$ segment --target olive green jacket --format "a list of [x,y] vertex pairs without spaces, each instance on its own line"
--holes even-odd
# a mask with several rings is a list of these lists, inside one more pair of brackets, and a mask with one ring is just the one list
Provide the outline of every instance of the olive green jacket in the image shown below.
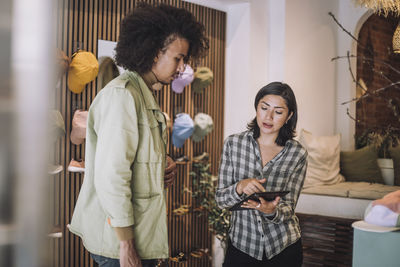
[[70,227],[71,232],[80,236],[86,249],[90,252],[95,254],[113,258],[119,258],[119,241],[113,227],[133,227],[134,239],[139,256],[144,259],[168,258],[168,242],[166,208],[164,189],[164,180],[166,140],[166,126],[165,119],[149,88],[138,74],[133,72],[126,72],[110,82],[103,90],[98,93],[89,110],[86,135],[85,176],[75,208]]

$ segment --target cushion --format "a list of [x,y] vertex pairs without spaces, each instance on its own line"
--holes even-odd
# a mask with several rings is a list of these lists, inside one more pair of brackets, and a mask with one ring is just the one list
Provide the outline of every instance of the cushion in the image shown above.
[[325,195],[343,197],[348,197],[349,192],[350,188],[352,185],[352,183],[344,182],[343,182],[331,185],[319,185],[306,188],[301,191],[301,193],[312,194],[321,195]]
[[359,182],[363,182],[378,183],[384,184],[381,172],[377,162],[377,153],[376,149],[372,146],[366,146],[358,150],[352,151],[342,151],[340,154],[340,164],[341,172],[347,181]]
[[315,186],[302,190],[301,193],[321,195],[325,195],[341,197],[345,197],[363,199],[370,199],[372,200],[379,199],[392,192],[400,189],[400,187],[396,186],[392,186],[381,184],[376,183],[360,182],[342,182],[337,184],[331,185],[325,185]]
[[318,185],[329,185],[338,183],[344,181],[344,177],[340,173],[340,134],[332,136],[315,136],[311,133],[303,129],[301,130],[299,139],[300,143],[305,147],[308,152],[308,164],[305,181],[303,187],[307,188]]
[[394,185],[400,186],[400,146],[398,146],[394,148],[389,148],[389,152],[393,160],[394,176]]
[[400,187],[387,185],[376,183],[371,183],[361,182],[355,183],[355,182],[352,184],[356,185],[350,188],[349,192],[349,196],[350,198],[371,199],[379,199],[392,192],[400,189]]

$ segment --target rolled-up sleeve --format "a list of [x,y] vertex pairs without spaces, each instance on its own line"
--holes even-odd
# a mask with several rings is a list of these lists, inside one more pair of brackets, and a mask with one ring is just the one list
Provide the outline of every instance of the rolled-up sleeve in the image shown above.
[[102,207],[109,218],[109,222],[112,227],[124,227],[134,225],[131,183],[132,177],[132,172],[131,167],[135,158],[139,140],[137,116],[133,97],[127,90],[115,88],[102,96],[102,102],[98,109],[94,108],[89,116],[94,116],[93,120],[97,138],[97,144],[94,163],[94,182],[98,198]]

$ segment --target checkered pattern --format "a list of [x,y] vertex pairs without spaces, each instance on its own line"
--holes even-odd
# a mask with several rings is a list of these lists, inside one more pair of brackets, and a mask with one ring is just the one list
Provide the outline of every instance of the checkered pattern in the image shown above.
[[231,225],[229,235],[233,245],[240,250],[257,259],[262,260],[264,250],[267,258],[271,258],[296,241],[300,238],[300,229],[298,219],[294,212],[301,189],[303,185],[307,166],[307,152],[296,140],[288,140],[281,152],[263,167],[260,150],[251,130],[242,133],[229,136],[224,143],[219,172],[219,181],[216,196],[217,205],[221,208],[228,208],[245,198],[245,194],[239,196],[236,191],[236,185],[240,180],[248,178],[267,178],[265,186],[267,191],[276,191],[287,190],[291,192],[282,197],[274,215],[268,215],[256,210],[241,210],[232,212]]

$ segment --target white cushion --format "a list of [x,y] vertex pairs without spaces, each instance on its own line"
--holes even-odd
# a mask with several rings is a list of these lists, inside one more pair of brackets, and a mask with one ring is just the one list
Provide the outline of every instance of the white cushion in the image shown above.
[[312,133],[302,129],[299,138],[300,143],[305,147],[308,152],[308,165],[304,184],[304,188],[308,188],[312,186],[321,185],[330,185],[345,181],[344,178],[340,173],[340,134],[332,136],[314,136]]

